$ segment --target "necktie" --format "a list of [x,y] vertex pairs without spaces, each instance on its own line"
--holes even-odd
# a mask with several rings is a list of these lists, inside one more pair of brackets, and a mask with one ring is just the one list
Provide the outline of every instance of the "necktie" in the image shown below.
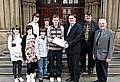
[[86,28],[85,36],[86,42],[88,40],[89,34],[89,27],[87,23]]
[[102,32],[102,30],[100,30],[96,41],[96,45],[98,45],[98,42],[101,36]]
[[70,25],[68,30],[67,35],[67,37],[72,27],[72,25]]

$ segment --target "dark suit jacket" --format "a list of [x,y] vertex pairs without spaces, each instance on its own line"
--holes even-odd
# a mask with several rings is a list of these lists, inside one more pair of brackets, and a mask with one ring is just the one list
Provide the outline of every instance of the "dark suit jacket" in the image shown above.
[[[89,38],[87,42],[86,43],[85,36],[85,30],[84,25],[86,24],[85,21],[81,21],[83,22],[80,22],[81,27],[82,25],[82,31],[83,29],[82,34],[81,44],[82,48],[81,46],[83,53],[87,46],[87,49],[91,52],[93,52],[93,47],[94,37],[95,31],[99,29],[97,26],[97,23],[93,21],[91,21],[91,30]],[[86,44],[87,44],[87,45],[86,46]]]
[[99,30],[95,32],[94,46],[94,54],[97,59],[102,60],[106,60],[106,58],[111,58],[114,50],[114,44],[115,38],[115,34],[116,33],[112,32],[112,30],[107,29],[103,30],[103,31],[100,38],[99,39],[98,44],[96,44],[97,39],[99,32]]
[[67,54],[79,54],[80,52],[80,43],[81,39],[80,41],[81,37],[82,29],[81,30],[81,25],[76,23],[75,25],[74,23],[74,25],[71,29],[67,37],[67,33],[69,26],[65,28],[65,32],[66,30],[65,34],[65,38],[69,45],[69,46],[66,50]]

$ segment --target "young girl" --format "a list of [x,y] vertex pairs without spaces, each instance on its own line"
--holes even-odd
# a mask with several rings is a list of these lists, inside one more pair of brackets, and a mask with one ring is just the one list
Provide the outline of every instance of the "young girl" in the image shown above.
[[35,46],[36,53],[38,60],[39,74],[39,82],[43,82],[43,77],[46,77],[47,73],[47,66],[48,62],[47,58],[48,50],[48,45],[47,47],[48,44],[46,34],[46,29],[41,29],[40,32],[40,37],[39,35],[36,39]]
[[30,25],[29,24],[26,28],[26,34],[27,35],[23,36],[22,43],[22,50],[23,58],[27,63],[27,77],[26,75],[27,79],[27,82],[35,82],[34,74],[35,68],[35,64],[37,61],[36,55],[35,52],[35,40],[36,36],[37,35],[33,34],[33,27]]
[[[14,74],[14,81],[16,82],[23,81],[25,80],[21,77],[22,63],[22,59],[23,61],[22,57],[21,44],[22,41],[19,28],[17,27],[13,27],[12,29],[12,33],[13,34],[9,35],[8,40],[8,48],[10,52],[10,55],[13,67],[12,65],[13,76]],[[16,72],[17,69],[17,65],[18,67],[18,78],[16,73],[17,71]]]

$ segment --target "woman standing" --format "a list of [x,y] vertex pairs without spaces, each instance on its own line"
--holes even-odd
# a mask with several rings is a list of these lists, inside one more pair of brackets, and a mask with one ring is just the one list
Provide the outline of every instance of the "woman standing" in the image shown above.
[[35,69],[35,65],[37,64],[35,64],[37,61],[35,50],[35,40],[36,36],[37,35],[33,34],[33,26],[32,25],[28,25],[26,28],[26,34],[27,35],[23,36],[22,43],[22,49],[23,59],[26,61],[27,65],[27,77],[26,75],[27,79],[27,82],[35,82],[34,73]]
[[[10,52],[10,55],[12,63],[12,69],[14,77],[14,81],[16,82],[23,81],[25,80],[21,77],[22,63],[22,59],[23,61],[22,57],[21,44],[22,41],[19,28],[17,27],[13,27],[12,29],[12,33],[13,34],[9,35],[8,40],[8,48]],[[16,72],[17,74],[17,65],[18,67],[18,78],[17,76]]]

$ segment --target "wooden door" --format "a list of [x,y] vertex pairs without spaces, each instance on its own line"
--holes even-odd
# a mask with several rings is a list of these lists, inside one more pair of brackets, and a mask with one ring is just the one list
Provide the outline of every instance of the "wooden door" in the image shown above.
[[[52,20],[52,15],[57,13],[58,15],[59,13],[60,18],[63,18],[62,14],[62,10],[61,5],[55,4],[51,4],[53,5],[47,5],[40,7],[39,11],[40,15],[40,25],[43,25],[44,23],[43,19],[46,17],[47,17],[51,18],[49,19]],[[51,21],[49,22],[51,23]]]
[[[77,22],[81,21],[82,19],[83,21],[84,15],[84,3],[73,4],[69,4],[57,3],[58,2],[49,4],[48,3],[44,4],[38,4],[37,7],[37,12],[41,13],[40,14],[40,23],[39,21],[40,25],[43,25],[43,21],[44,23],[43,19],[46,17],[49,17],[52,21],[52,16],[54,13],[58,13],[61,19],[63,19],[63,22],[66,22],[67,20],[67,18],[68,14],[73,13],[75,13],[77,16]],[[57,1],[59,0],[55,0]],[[51,21],[50,22],[51,24]]]

